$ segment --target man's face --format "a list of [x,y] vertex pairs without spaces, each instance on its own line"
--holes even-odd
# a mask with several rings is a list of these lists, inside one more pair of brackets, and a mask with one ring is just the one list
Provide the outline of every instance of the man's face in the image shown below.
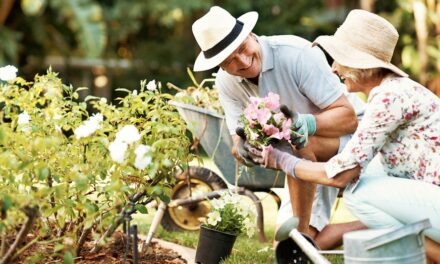
[[250,34],[236,50],[227,58],[220,64],[220,67],[227,72],[232,75],[239,76],[245,78],[255,78],[260,74],[262,61],[261,60],[261,47],[254,36]]

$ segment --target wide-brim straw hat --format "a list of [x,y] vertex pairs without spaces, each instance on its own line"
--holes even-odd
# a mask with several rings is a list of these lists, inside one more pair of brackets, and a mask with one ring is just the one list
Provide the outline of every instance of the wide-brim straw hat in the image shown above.
[[258,13],[253,11],[244,14],[237,19],[232,16],[229,12],[222,8],[214,5],[205,15],[193,23],[192,28],[193,34],[198,44],[202,50],[198,56],[194,64],[194,71],[202,71],[211,69],[217,66],[222,62],[237,49],[250,33],[254,27],[258,19]]
[[319,44],[339,64],[347,67],[360,69],[383,68],[389,69],[399,75],[405,77],[408,75],[390,62],[399,37],[398,33],[394,26],[385,19],[377,15],[364,10],[352,10],[343,23],[337,30],[333,36],[320,36],[313,42],[313,46]]

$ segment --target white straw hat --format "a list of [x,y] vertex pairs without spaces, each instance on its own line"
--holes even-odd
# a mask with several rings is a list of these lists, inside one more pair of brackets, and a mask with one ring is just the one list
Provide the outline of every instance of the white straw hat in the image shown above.
[[249,12],[241,16],[237,19],[232,16],[229,12],[222,8],[214,5],[205,15],[193,23],[192,28],[193,34],[202,51],[198,56],[194,65],[194,71],[201,71],[208,70],[217,66],[223,61],[239,47],[253,29],[258,19],[258,12]]
[[385,19],[377,15],[364,10],[352,10],[343,23],[337,30],[333,36],[320,36],[313,42],[313,46],[318,44],[330,54],[336,62],[344,66],[360,69],[381,68],[385,68],[390,70],[401,76],[406,77],[408,75],[397,67],[390,63],[399,35],[394,26]]

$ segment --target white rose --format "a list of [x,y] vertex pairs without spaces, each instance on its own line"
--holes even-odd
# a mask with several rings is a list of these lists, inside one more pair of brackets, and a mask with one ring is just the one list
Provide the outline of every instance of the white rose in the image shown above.
[[94,114],[90,119],[86,121],[76,129],[75,129],[74,133],[77,139],[79,139],[83,137],[87,137],[94,133],[97,130],[101,128],[100,122],[104,121],[103,120],[103,115],[99,113],[98,114]]
[[128,144],[115,140],[114,142],[110,143],[109,147],[110,155],[113,161],[114,161],[121,164],[124,162],[125,154],[128,148]]
[[74,130],[74,133],[77,139],[84,138],[82,137],[87,137],[93,133],[88,127],[84,125],[80,125],[79,127]]
[[17,76],[16,74],[18,70],[15,66],[7,65],[8,66],[1,67],[0,70],[0,79],[4,81],[7,81],[15,79]]
[[142,170],[146,168],[151,162],[152,161],[151,152],[150,154],[151,147],[146,145],[141,144],[141,145],[138,146],[135,151],[136,156],[135,160],[135,164],[134,164],[137,169]]
[[19,114],[17,123],[20,125],[28,124],[30,120],[30,118],[29,114],[25,111],[20,114]]
[[90,116],[90,121],[94,122],[92,123],[97,123],[99,126],[99,123],[103,121],[103,115],[100,113],[96,113],[98,114],[93,114],[91,118]]
[[117,132],[116,137],[116,141],[124,142],[125,143],[130,144],[137,141],[141,139],[141,137],[139,133],[137,128],[133,125],[127,125],[125,126]]
[[148,90],[153,91],[157,89],[157,84],[156,86],[155,80],[151,80],[153,81],[148,82],[147,87]]

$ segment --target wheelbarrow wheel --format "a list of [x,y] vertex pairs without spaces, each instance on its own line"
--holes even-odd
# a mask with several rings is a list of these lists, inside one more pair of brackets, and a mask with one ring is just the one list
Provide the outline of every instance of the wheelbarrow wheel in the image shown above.
[[[190,167],[187,171],[177,176],[177,180],[171,192],[171,199],[189,198],[191,192],[193,194],[207,193],[213,191],[227,188],[227,185],[222,178],[212,171],[206,168],[200,167]],[[212,209],[208,201],[203,201],[195,204],[173,207],[175,208],[168,207],[165,211],[161,224],[165,230],[172,231],[194,231],[199,230],[201,221]],[[186,179],[186,178],[189,173],[190,179],[190,188]]]

